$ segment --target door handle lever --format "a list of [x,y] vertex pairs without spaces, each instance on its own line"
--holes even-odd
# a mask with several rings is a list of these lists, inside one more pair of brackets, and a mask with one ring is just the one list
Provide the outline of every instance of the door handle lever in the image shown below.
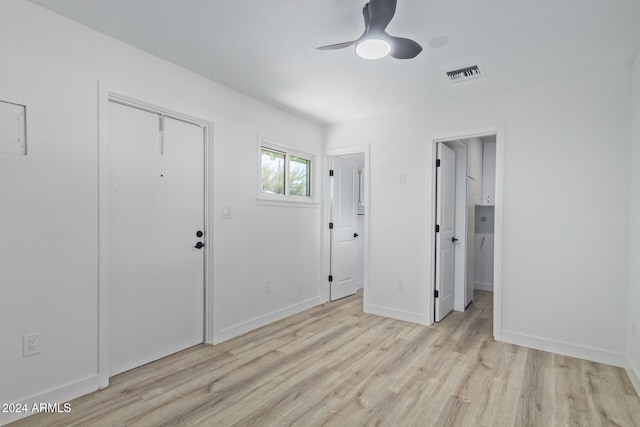
[[354,233],[353,236],[355,238],[356,238],[360,235],[358,233]]
[[197,242],[195,246],[194,247],[198,249],[200,249],[204,247],[205,246],[204,243],[201,242]]
[[460,239],[458,239],[454,237],[452,237],[451,240],[452,243],[454,243],[459,240]]

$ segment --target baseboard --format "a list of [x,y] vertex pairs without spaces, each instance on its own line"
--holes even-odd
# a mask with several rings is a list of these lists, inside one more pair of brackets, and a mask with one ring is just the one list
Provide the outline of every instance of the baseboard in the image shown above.
[[364,311],[365,313],[377,315],[391,318],[399,320],[427,325],[429,324],[429,320],[426,315],[422,313],[418,313],[381,306],[370,304],[366,304],[364,307]]
[[214,333],[214,344],[216,344],[241,335],[258,328],[269,324],[318,305],[323,303],[321,296],[318,296],[311,299],[274,311],[221,330]]
[[[64,412],[63,404],[71,400],[99,389],[99,377],[97,374],[56,388],[10,403],[18,403],[27,407],[27,412],[22,412],[0,413],[0,426],[4,425],[22,418],[38,413],[39,404],[54,404],[59,403],[58,412]],[[69,407],[70,411],[73,411],[73,407]]]
[[573,357],[620,367],[627,367],[627,358],[625,354],[613,352],[575,344],[547,339],[506,330],[502,329],[501,341],[512,344]]
[[361,281],[357,282],[356,286],[357,290],[359,290],[363,289],[364,285],[364,281]]
[[638,395],[640,396],[640,374],[637,367],[632,362],[631,358],[627,354],[627,359],[626,370],[629,377]]
[[491,293],[494,289],[493,283],[487,283],[479,282],[475,282],[474,285],[474,289],[485,291],[491,291]]

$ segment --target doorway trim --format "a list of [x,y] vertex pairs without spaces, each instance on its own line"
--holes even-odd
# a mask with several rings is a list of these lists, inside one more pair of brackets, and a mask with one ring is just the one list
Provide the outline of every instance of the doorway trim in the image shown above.
[[329,173],[331,166],[330,158],[339,156],[355,154],[364,154],[364,166],[365,170],[364,179],[364,197],[365,201],[364,210],[364,259],[363,310],[367,313],[368,301],[367,297],[369,282],[369,216],[371,202],[370,193],[370,147],[367,143],[362,145],[350,146],[338,148],[327,149],[325,153],[325,166],[323,169],[323,202],[322,227],[324,237],[323,242],[324,246],[323,255],[324,274],[321,283],[327,283],[321,289],[321,298],[326,302],[330,300],[330,290],[331,284],[328,280],[330,272],[331,251],[330,244],[330,231],[328,226],[330,219],[331,189],[331,185]]
[[204,222],[205,230],[204,241],[205,245],[204,264],[204,307],[204,330],[203,343],[212,344],[214,339],[213,310],[213,296],[214,292],[212,268],[213,264],[213,210],[213,178],[212,174],[213,156],[213,123],[208,121],[122,95],[120,90],[114,92],[112,84],[98,81],[98,210],[98,321],[98,366],[99,388],[109,387],[110,370],[109,357],[109,269],[110,265],[109,254],[109,233],[110,229],[109,218],[109,165],[108,104],[113,101],[133,108],[137,108],[201,126],[204,131]]
[[[504,196],[504,125],[498,125],[451,132],[437,135],[431,138],[430,157],[428,164],[435,165],[437,143],[448,141],[496,135],[495,201],[494,248],[494,276],[493,311],[493,335],[495,340],[502,341],[502,320],[503,266],[503,220],[504,208],[503,204]],[[436,195],[436,168],[432,165],[432,172],[431,199],[426,201],[431,204],[431,222],[428,226],[429,234],[429,242],[435,242],[435,229],[436,213],[435,209]],[[429,273],[429,308],[430,324],[434,324],[434,307],[435,303],[433,298],[435,287],[435,256],[432,256],[430,261],[431,267]]]

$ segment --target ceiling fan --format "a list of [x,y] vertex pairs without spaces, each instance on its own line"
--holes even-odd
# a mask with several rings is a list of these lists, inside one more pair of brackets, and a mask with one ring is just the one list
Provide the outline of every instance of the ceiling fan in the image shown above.
[[410,59],[415,57],[422,51],[422,47],[416,42],[410,39],[391,36],[385,31],[396,11],[397,0],[370,0],[363,8],[363,13],[365,24],[365,29],[363,34],[357,39],[353,41],[318,47],[319,50],[331,50],[345,48],[354,45],[357,54],[366,59],[379,59],[389,55],[398,59]]

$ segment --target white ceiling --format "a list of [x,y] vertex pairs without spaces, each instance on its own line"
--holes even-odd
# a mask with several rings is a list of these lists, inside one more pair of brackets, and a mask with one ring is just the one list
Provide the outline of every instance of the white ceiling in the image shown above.
[[[388,57],[378,61],[367,61],[356,56],[352,48],[332,51],[317,51],[315,47],[356,39],[363,33],[362,7],[367,0],[29,0],[51,10],[200,74],[245,94],[324,124],[340,122],[465,96],[482,96],[492,91],[629,63],[640,49],[640,0],[626,0],[399,0],[396,14],[388,29],[389,34],[415,39],[425,50],[414,60],[399,60]],[[486,72],[486,78],[453,84],[446,81],[444,71],[481,62]],[[445,35],[451,42],[440,48],[430,48],[430,40]]]

